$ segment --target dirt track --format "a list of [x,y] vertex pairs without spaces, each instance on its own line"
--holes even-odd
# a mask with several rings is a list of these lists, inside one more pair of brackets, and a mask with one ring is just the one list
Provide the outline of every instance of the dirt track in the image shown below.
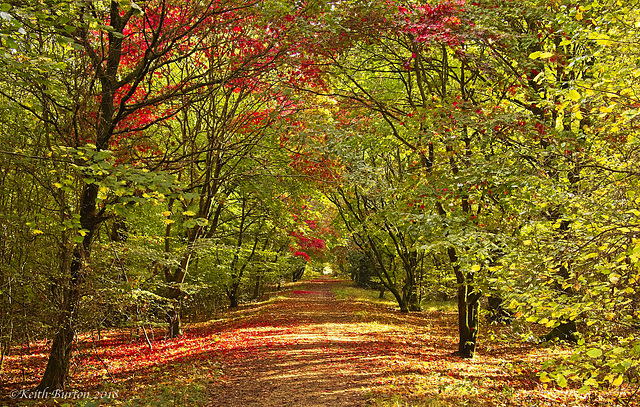
[[267,306],[260,314],[259,323],[253,329],[264,331],[264,335],[257,335],[254,344],[231,349],[224,356],[224,377],[211,389],[213,406],[261,406],[265,407],[298,406],[363,406],[371,396],[371,389],[385,372],[375,368],[381,359],[397,353],[396,344],[391,339],[394,335],[393,326],[376,322],[376,313],[389,311],[361,304],[335,300],[330,288],[336,284],[335,280],[318,279],[305,283],[303,289],[290,292],[287,297]]

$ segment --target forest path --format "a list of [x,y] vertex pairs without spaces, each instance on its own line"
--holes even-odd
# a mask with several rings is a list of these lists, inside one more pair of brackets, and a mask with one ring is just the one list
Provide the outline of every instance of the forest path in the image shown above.
[[[164,337],[165,329],[118,328],[104,331],[99,339],[92,331],[79,336],[69,387],[70,391],[90,392],[94,400],[22,400],[13,396],[23,389],[33,389],[41,376],[47,361],[48,347],[44,340],[12,350],[0,372],[0,405],[24,404],[29,406],[52,405],[119,405],[131,407],[158,405],[225,407],[244,407],[423,406],[457,407],[462,405],[484,407],[549,406],[599,406],[622,405],[620,389],[583,395],[574,387],[558,388],[540,383],[535,372],[542,361],[568,352],[558,347],[542,347],[517,340],[519,326],[482,326],[478,351],[474,360],[461,359],[451,354],[457,347],[456,313],[442,304],[419,313],[402,314],[389,302],[374,302],[354,297],[373,293],[354,289],[351,282],[327,278],[289,284],[273,298],[224,312],[216,319],[186,324],[183,337],[169,339]],[[104,393],[110,396],[104,400],[93,397]]]
[[[223,377],[215,382],[211,390],[211,406],[323,406],[364,406],[375,391],[375,387],[388,381],[388,374],[398,375],[398,355],[409,370],[414,369],[422,362],[447,357],[455,343],[452,336],[449,342],[436,349],[424,340],[435,331],[446,330],[452,333],[445,325],[435,326],[439,321],[427,322],[423,315],[403,315],[385,307],[368,303],[336,299],[331,290],[347,283],[327,278],[322,278],[305,282],[264,307],[244,321],[241,330],[246,330],[249,335],[244,335],[243,343],[224,349],[222,357]],[[397,366],[385,368],[392,363]]]

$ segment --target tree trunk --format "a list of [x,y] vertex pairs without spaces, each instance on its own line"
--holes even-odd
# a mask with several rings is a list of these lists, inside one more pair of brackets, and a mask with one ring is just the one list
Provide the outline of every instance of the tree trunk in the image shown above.
[[403,301],[404,301],[409,311],[420,311],[420,306],[418,302],[417,297],[415,279],[413,273],[410,273],[410,270],[406,270],[407,274],[407,278],[403,287],[402,288]]
[[172,308],[168,310],[167,314],[168,330],[168,334],[170,338],[174,338],[178,337],[182,335],[180,313],[181,315],[181,307],[179,302],[172,306]]
[[407,304],[406,298],[403,297],[398,290],[393,287],[385,287],[392,293],[396,300],[399,306],[402,313],[407,313],[409,312],[409,308]]
[[253,297],[253,299],[257,299],[260,297],[260,293],[262,284],[262,273],[260,272],[258,272],[256,276],[256,280],[254,288]]
[[232,275],[232,280],[231,284],[227,285],[225,289],[228,298],[230,303],[229,308],[239,308],[239,302],[238,293],[240,284],[240,280],[241,276]]
[[56,334],[53,341],[46,369],[39,384],[35,389],[37,391],[50,391],[58,389],[64,389],[68,378],[70,363],[72,352],[72,345],[75,334],[74,328],[69,323],[65,321]]
[[478,315],[480,294],[475,291],[472,283],[474,275],[470,272],[465,276],[458,262],[457,254],[455,248],[451,247],[448,250],[448,256],[455,274],[458,286],[458,293],[457,297],[458,309],[459,341],[458,354],[465,358],[472,358],[474,357],[477,340],[479,321]]
[[458,289],[458,309],[459,339],[459,345],[458,354],[465,358],[473,358],[475,353],[478,331],[479,296],[473,292],[473,288],[466,284],[461,284]]
[[237,308],[239,307],[239,303],[237,293],[237,287],[235,288],[231,287],[233,288],[227,290],[227,291],[228,298],[230,302],[229,308]]
[[414,285],[411,290],[408,297],[408,306],[410,311],[417,312],[421,311],[421,308],[417,293],[416,292],[416,288]]
[[409,311],[420,311],[420,301],[418,301],[418,285],[416,284],[415,267],[413,267],[410,274],[408,269],[407,272],[407,286],[406,290],[407,304],[409,307]]
[[38,391],[45,391],[60,390],[64,389],[69,375],[69,370],[72,353],[72,347],[75,334],[76,317],[80,296],[80,287],[81,273],[84,261],[82,248],[79,246],[74,250],[73,257],[70,269],[70,278],[67,287],[64,288],[64,301],[62,305],[62,313],[60,316],[58,329],[54,337],[49,357],[45,371],[41,380],[36,389]]
[[400,312],[405,313],[409,313],[409,308],[407,305],[406,301],[402,300],[399,300],[400,310]]
[[168,324],[168,333],[170,338],[178,337],[182,335],[180,314],[183,292],[180,285],[184,282],[184,280],[191,258],[192,252],[187,252],[183,257],[180,265],[173,274],[169,268],[165,268],[165,279],[170,286],[167,292],[166,298],[175,301],[172,307],[168,312],[168,316],[167,320]]
[[292,281],[295,282],[299,281],[303,276],[305,271],[305,267],[307,266],[302,266],[294,271],[292,275]]

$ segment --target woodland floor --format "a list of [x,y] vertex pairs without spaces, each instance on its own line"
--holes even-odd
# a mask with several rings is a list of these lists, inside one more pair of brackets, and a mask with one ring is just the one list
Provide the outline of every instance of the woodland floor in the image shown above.
[[291,285],[270,300],[245,306],[207,323],[187,325],[184,336],[178,339],[163,339],[159,331],[147,342],[141,332],[136,336],[130,331],[113,331],[99,338],[87,334],[79,340],[70,388],[83,393],[67,393],[67,398],[31,401],[10,398],[17,390],[33,388],[44,368],[48,351],[44,343],[13,351],[1,372],[0,405],[115,405],[138,406],[144,405],[253,406],[271,407],[396,406],[636,406],[624,393],[628,389],[579,395],[575,389],[560,389],[538,382],[535,370],[539,363],[566,350],[515,341],[514,326],[484,328],[477,356],[472,360],[459,359],[451,353],[457,346],[455,312],[442,308],[429,309],[421,313],[401,314],[387,303],[354,298],[349,282],[321,278]]

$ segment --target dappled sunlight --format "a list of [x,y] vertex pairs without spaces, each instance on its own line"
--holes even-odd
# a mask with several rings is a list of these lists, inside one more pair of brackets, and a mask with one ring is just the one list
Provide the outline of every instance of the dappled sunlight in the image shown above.
[[[438,310],[412,314],[402,314],[383,306],[336,299],[331,294],[332,282],[305,282],[303,288],[290,291],[278,300],[260,303],[227,313],[228,318],[188,325],[183,336],[177,339],[164,339],[163,332],[147,330],[149,344],[140,330],[114,330],[103,333],[99,340],[95,335],[80,336],[70,387],[87,389],[108,385],[121,387],[125,393],[146,383],[162,383],[184,379],[209,386],[212,406],[275,406],[290,405],[319,406],[365,405],[367,400],[401,396],[406,402],[433,399],[455,406],[462,401],[477,405],[521,405],[536,399],[536,405],[562,405],[569,400],[574,405],[593,405],[595,399],[589,399],[572,389],[547,388],[537,380],[535,368],[542,361],[567,351],[558,347],[547,348],[506,338],[501,341],[490,340],[489,335],[508,329],[494,328],[483,337],[475,360],[460,359],[452,354],[457,347],[456,313]],[[35,385],[44,368],[49,350],[43,342],[13,352],[6,361],[3,387],[7,390]]]

